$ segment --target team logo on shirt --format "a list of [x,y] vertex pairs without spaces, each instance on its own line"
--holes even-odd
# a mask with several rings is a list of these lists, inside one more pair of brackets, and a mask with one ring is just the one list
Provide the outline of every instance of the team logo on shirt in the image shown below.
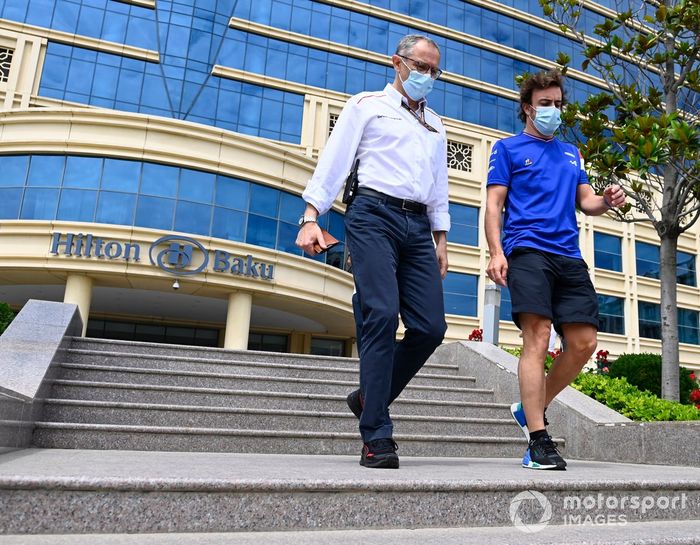
[[525,166],[529,166],[533,164],[532,160],[528,158],[527,157],[524,163]]
[[578,162],[575,160],[570,160],[569,163],[575,167],[578,166]]

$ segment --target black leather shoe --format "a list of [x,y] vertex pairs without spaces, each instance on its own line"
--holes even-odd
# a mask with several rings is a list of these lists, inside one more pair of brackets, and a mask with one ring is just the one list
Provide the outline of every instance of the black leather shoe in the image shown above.
[[379,439],[370,441],[363,446],[360,465],[370,468],[384,468],[399,469],[399,458],[396,452],[399,446],[390,438],[385,439]]
[[359,389],[357,389],[349,394],[346,399],[347,404],[350,409],[353,413],[358,419],[360,418],[362,413],[364,402],[363,398]]

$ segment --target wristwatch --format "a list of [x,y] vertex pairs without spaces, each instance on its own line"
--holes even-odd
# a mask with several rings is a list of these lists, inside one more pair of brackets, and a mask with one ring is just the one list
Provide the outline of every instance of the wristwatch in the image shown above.
[[307,223],[317,223],[317,217],[311,216],[307,216],[303,215],[299,218],[298,223],[298,225],[301,226],[305,225]]

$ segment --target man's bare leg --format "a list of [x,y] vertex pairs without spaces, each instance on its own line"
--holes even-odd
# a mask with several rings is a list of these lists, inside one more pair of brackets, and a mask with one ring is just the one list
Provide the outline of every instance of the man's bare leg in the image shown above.
[[[595,350],[597,343],[597,329],[590,324],[578,323],[563,324],[562,328],[565,340],[565,349],[556,359],[546,377],[545,395],[543,408],[549,405],[558,394],[576,378]],[[525,404],[524,393],[522,399],[529,425],[530,421],[530,415]],[[533,425],[538,425],[537,421],[533,420]],[[530,429],[542,429],[540,428],[530,427]]]
[[546,400],[544,362],[547,352],[551,327],[551,320],[543,316],[521,312],[519,316],[523,339],[523,347],[518,366],[518,373],[521,401],[526,418],[529,431],[544,429],[544,409]]

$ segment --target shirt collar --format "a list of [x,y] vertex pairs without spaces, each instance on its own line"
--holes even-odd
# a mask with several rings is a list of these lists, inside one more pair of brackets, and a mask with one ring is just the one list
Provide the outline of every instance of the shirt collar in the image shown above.
[[[400,108],[402,101],[408,105],[408,99],[401,94],[391,83],[387,83],[387,84],[384,90],[387,95],[392,103],[395,107]],[[424,98],[418,101],[419,106],[419,110],[424,109],[427,105],[427,100]]]

